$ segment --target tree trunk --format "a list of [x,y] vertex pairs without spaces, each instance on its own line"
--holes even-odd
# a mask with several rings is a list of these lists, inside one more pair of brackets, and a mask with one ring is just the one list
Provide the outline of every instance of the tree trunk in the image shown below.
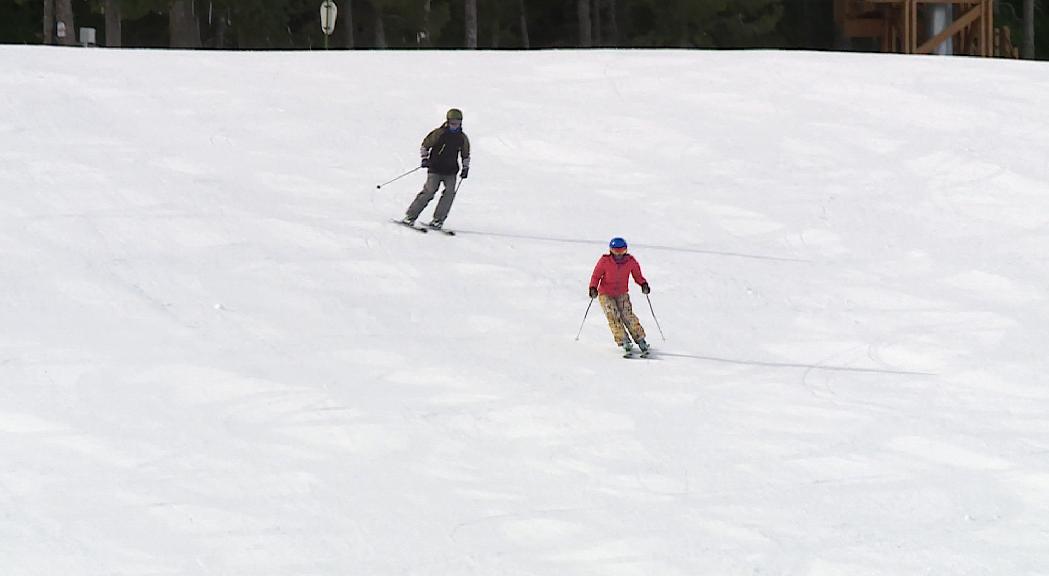
[[228,12],[224,14],[220,14],[214,24],[214,33],[211,42],[211,47],[215,49],[221,49],[225,48],[225,39],[229,23],[229,15]]
[[425,0],[423,5],[424,11],[422,36],[420,45],[425,48],[431,47],[430,30],[431,0]]
[[354,49],[355,45],[354,30],[354,21],[352,15],[352,0],[344,0],[344,7],[341,11],[340,17],[343,23],[342,28],[343,31],[341,35],[342,41],[347,49]]
[[122,27],[121,0],[105,0],[104,4],[105,22],[106,47],[122,47]]
[[196,49],[201,47],[200,32],[194,9],[194,0],[169,0],[169,18],[170,48],[185,48]]
[[593,37],[595,46],[602,46],[603,39],[602,28],[602,4],[603,0],[593,0],[592,12],[593,18]]
[[607,28],[609,33],[606,41],[606,45],[610,45],[614,47],[619,45],[619,34],[617,22],[617,0],[605,0],[606,4],[606,13],[608,20]]
[[525,49],[530,49],[530,42],[528,30],[526,6],[526,0],[519,0],[520,16],[520,25],[522,41],[522,47]]
[[491,35],[490,48],[495,49],[500,48],[501,36],[501,24],[499,15],[497,10],[492,10],[491,19]]
[[692,47],[689,38],[689,24],[688,20],[685,16],[685,14],[674,14],[678,25],[676,26],[677,30],[677,47],[684,49]]
[[477,44],[478,27],[477,20],[477,0],[465,0],[465,34],[466,48],[471,49],[477,49]]
[[43,33],[43,44],[49,45],[54,43],[55,15],[54,0],[44,0]]
[[375,21],[374,25],[375,31],[375,48],[380,49],[386,49],[387,45],[385,33],[381,7],[377,6],[375,8]]
[[72,0],[55,0],[56,18],[58,24],[64,24],[65,38],[57,38],[57,43],[59,44],[72,46],[77,44],[77,37],[72,6]]
[[1035,59],[1035,0],[1024,0],[1023,9],[1024,14],[1023,57],[1026,59]]
[[590,11],[590,0],[577,0],[577,13],[579,29],[579,47],[587,48],[592,47]]

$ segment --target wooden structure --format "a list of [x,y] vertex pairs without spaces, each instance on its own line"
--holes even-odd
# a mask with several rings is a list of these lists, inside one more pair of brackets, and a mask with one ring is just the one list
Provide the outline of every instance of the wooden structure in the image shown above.
[[[842,35],[845,39],[864,38],[874,38],[880,41],[881,51],[911,54],[933,54],[945,40],[952,40],[954,54],[989,57],[997,54],[996,46],[1003,43],[994,28],[993,0],[834,0],[835,20]],[[945,28],[933,37],[926,30],[927,9],[935,5],[948,5],[953,7],[953,21],[947,23]],[[1012,57],[1012,53],[999,55]]]
[[994,52],[996,56],[1007,57],[1017,59],[1021,58],[1021,52],[1019,46],[1015,46],[1012,42],[1011,37],[1011,31],[1007,26],[996,29]]

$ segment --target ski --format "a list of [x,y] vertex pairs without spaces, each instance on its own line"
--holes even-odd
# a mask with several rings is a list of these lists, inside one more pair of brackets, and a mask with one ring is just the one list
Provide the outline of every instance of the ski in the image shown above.
[[441,228],[433,227],[428,225],[425,227],[429,230],[437,231],[449,236],[455,236],[456,234],[454,230],[446,229],[442,227]]
[[433,231],[442,233],[448,236],[455,236],[456,232],[453,230],[432,227],[428,225],[423,225],[407,224],[401,220],[397,219],[390,219],[391,222],[417,231],[423,233],[427,233],[432,230]]
[[415,230],[422,233],[427,233],[428,229],[403,222],[402,220],[394,219],[390,219],[391,222],[397,224],[401,226]]
[[646,359],[651,357],[651,348],[644,350],[639,349],[641,348],[632,348],[629,350],[624,350],[620,348],[623,358],[630,359]]

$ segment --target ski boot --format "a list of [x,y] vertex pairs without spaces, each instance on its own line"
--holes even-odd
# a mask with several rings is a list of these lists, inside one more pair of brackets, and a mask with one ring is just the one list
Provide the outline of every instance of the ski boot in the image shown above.
[[435,219],[428,223],[427,227],[434,230],[441,230],[443,226],[443,221],[437,220]]
[[640,339],[637,343],[640,350],[641,351],[640,356],[643,358],[648,357],[650,349],[648,344],[645,339]]

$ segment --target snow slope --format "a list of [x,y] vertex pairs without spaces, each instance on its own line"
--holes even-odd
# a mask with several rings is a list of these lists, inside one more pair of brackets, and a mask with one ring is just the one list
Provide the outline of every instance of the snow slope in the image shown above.
[[[0,567],[9,575],[782,575],[1049,575],[1049,301],[1049,106],[1049,66],[973,59],[761,52],[323,53],[198,53],[1,47],[0,62]],[[474,164],[449,220],[460,236],[424,235],[392,226],[421,186],[421,173],[377,191],[374,185],[416,165],[418,143],[452,105],[464,109]],[[668,339],[662,343],[643,296],[634,289],[634,305],[660,354],[649,362],[620,360],[597,309],[575,343],[591,268],[611,235],[625,235],[653,285],[652,302]]]

